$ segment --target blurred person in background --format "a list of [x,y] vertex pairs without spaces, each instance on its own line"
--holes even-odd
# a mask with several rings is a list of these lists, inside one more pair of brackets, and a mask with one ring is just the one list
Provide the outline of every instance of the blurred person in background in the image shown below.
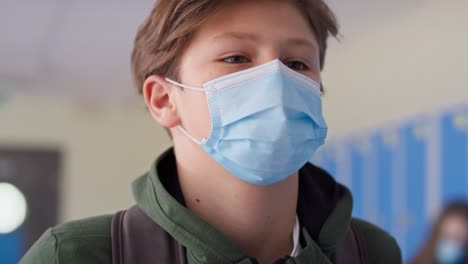
[[380,263],[401,264],[400,250],[394,238],[379,228],[367,222],[352,218],[352,194],[346,187],[338,183],[326,172],[308,162],[317,148],[323,144],[328,130],[322,113],[321,86],[321,71],[324,65],[328,37],[338,35],[338,26],[334,15],[323,0],[268,1],[160,0],[138,31],[132,58],[132,71],[138,91],[143,96],[154,121],[168,129],[174,146],[159,157],[147,173],[133,183],[133,192],[137,205],[120,213],[71,222],[49,229],[29,251],[23,259],[21,264],[38,263],[127,263],[131,264],[162,263],[214,264],[229,263],[249,264],[292,263],[300,264],[315,263]]
[[413,261],[412,264],[468,264],[468,203],[465,201],[457,201],[447,205],[437,219],[429,237],[419,254]]

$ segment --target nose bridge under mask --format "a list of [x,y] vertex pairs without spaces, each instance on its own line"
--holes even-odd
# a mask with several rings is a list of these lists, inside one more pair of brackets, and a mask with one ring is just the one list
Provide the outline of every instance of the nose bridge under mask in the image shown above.
[[258,72],[262,72],[264,74],[274,71],[281,72],[290,76],[294,76],[296,80],[297,79],[301,79],[304,81],[312,83],[310,88],[317,92],[321,95],[321,84],[319,84],[314,80],[302,74],[298,73],[291,69],[283,63],[278,59],[276,59],[271,61],[264,64],[260,65],[244,70],[236,72],[215,78],[204,83],[202,87],[191,86],[177,82],[166,77],[165,80],[174,85],[178,87],[194,91],[202,92],[206,92],[206,88],[207,89],[223,81],[225,86],[232,85],[239,81],[240,78],[245,79],[250,79],[256,76]]

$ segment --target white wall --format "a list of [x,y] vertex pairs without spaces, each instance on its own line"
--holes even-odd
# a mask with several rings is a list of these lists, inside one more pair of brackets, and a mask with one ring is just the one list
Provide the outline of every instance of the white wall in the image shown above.
[[99,214],[110,213],[123,209],[133,204],[130,183],[148,169],[154,159],[169,146],[170,142],[164,130],[155,125],[149,115],[143,107],[121,107],[110,105],[79,104],[55,99],[15,97],[7,103],[0,106],[0,146],[21,146],[28,147],[55,146],[63,149],[64,159],[62,180],[60,217],[62,221]]
[[325,102],[325,110],[332,137],[364,128],[368,128],[391,121],[397,121],[421,113],[438,110],[454,104],[468,101],[468,0],[450,0],[446,1],[434,0],[391,1],[385,0],[357,0],[353,1],[333,0],[332,5],[336,11],[342,25],[342,38],[340,42],[333,41],[330,48],[324,79],[327,91]]

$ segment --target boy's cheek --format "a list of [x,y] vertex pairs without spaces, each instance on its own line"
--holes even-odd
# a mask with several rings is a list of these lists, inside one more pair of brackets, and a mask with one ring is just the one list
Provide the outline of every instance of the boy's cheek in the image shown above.
[[200,139],[208,137],[211,129],[211,123],[205,93],[203,93],[184,91],[184,98],[182,101],[183,106],[180,108],[183,109],[179,113],[186,129],[194,136]]

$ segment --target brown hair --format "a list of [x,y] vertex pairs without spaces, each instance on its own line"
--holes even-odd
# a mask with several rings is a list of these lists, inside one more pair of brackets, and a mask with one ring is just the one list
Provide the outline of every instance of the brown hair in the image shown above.
[[[420,252],[414,259],[411,263],[414,264],[428,264],[435,263],[435,255],[436,245],[440,235],[440,230],[443,223],[448,217],[455,216],[459,216],[463,217],[468,222],[468,204],[463,201],[456,201],[449,204],[443,211],[437,219],[430,235],[428,239],[422,248]],[[463,263],[467,264],[468,260],[465,256],[465,259]]]
[[[150,15],[143,23],[140,27],[137,33],[131,58],[131,68],[134,81],[138,91],[141,95],[144,82],[149,76],[156,74],[177,80],[177,74],[180,57],[195,31],[213,14],[221,9],[222,5],[225,1],[217,0],[158,0],[155,5]],[[320,50],[320,66],[323,70],[327,45],[327,40],[330,34],[334,36],[338,35],[338,26],[335,16],[323,0],[293,0],[304,14],[316,35]]]

